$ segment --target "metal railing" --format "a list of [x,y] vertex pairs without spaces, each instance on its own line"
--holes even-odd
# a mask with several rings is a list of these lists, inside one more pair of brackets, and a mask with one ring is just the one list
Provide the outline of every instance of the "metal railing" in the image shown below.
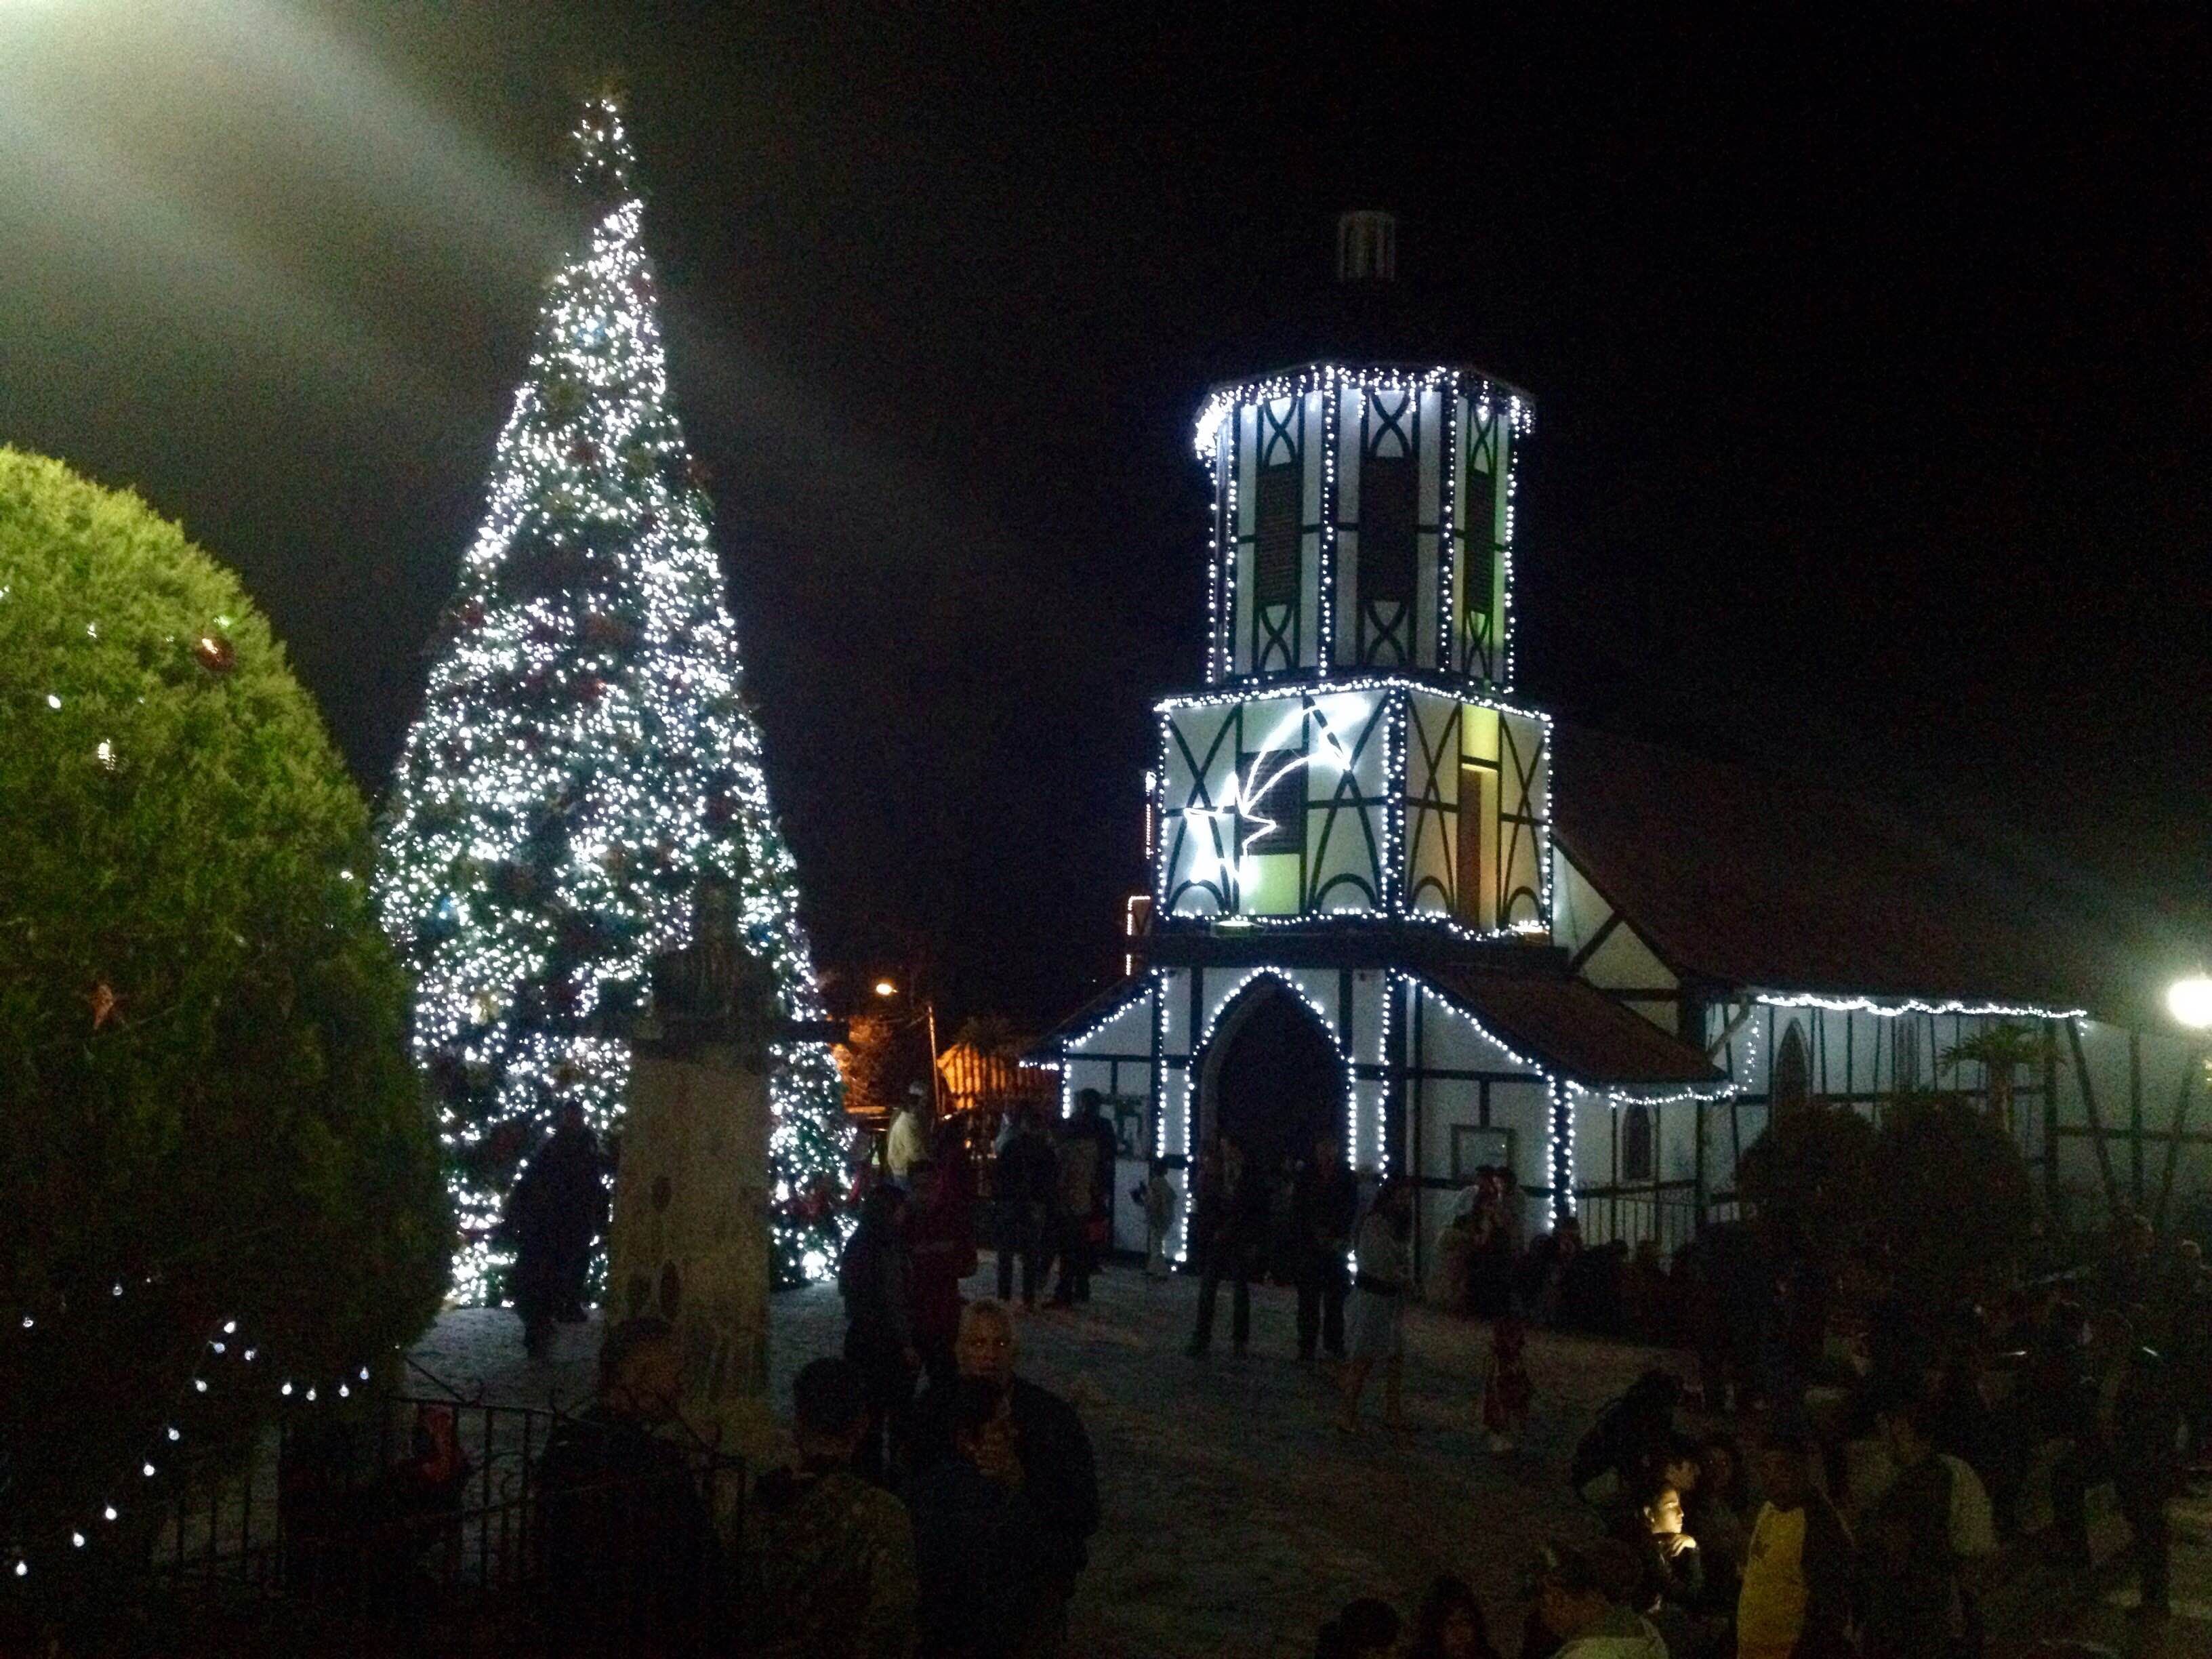
[[[243,1464],[177,1487],[153,1536],[147,1565],[150,1607],[180,1632],[238,1626],[465,1632],[473,1650],[682,1652],[726,1625],[734,1604],[730,1571],[742,1518],[743,1463],[704,1447],[665,1446],[665,1464],[640,1474],[617,1457],[548,1477],[547,1449],[604,1431],[550,1409],[398,1391],[368,1396],[349,1416],[290,1410],[258,1438]],[[639,1542],[684,1508],[699,1518],[696,1553],[678,1583],[665,1559],[644,1560]],[[547,1564],[557,1553],[566,1582],[550,1582]]]

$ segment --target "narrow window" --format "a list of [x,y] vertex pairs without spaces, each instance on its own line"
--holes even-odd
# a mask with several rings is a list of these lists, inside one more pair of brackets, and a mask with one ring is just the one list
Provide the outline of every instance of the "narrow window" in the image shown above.
[[1295,463],[1263,468],[1259,474],[1255,603],[1261,607],[1295,605],[1298,596],[1300,566],[1300,504],[1301,468]]
[[1620,1126],[1620,1166],[1618,1177],[1622,1183],[1644,1183],[1653,1180],[1654,1128],[1650,1108],[1642,1104],[1633,1104],[1624,1109]]

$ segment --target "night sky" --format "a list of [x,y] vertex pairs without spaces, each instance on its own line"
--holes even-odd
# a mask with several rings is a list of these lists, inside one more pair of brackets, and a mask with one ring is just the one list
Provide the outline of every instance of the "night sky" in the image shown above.
[[705,462],[769,763],[825,968],[922,965],[949,1011],[1056,1015],[1109,976],[1121,895],[1135,884],[1151,701],[1199,677],[1206,501],[1190,423],[1210,378],[1265,367],[1279,325],[1323,302],[1334,215],[1349,205],[1397,211],[1408,358],[1459,353],[1529,390],[1537,408],[1520,510],[1521,693],[1562,714],[1874,790],[2034,862],[2091,906],[2203,926],[2212,755],[2212,235],[2208,34],[2184,9],[1923,7],[1823,30],[1494,6],[922,7],[0,0],[0,437],[137,489],[238,570],[283,636],[364,787],[380,793],[415,701],[548,275],[564,247],[559,141],[578,94],[613,65],[629,85],[679,410]]

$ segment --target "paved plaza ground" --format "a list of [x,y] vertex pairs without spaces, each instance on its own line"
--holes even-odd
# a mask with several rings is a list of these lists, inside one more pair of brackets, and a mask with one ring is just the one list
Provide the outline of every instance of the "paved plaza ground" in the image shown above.
[[[1102,1274],[1093,1303],[1073,1314],[1039,1312],[1019,1320],[1020,1370],[1077,1405],[1097,1446],[1104,1517],[1073,1610],[1073,1652],[1104,1659],[1310,1655],[1319,1623],[1352,1597],[1374,1593],[1409,1610],[1432,1574],[1450,1571],[1469,1579],[1492,1611],[1501,1647],[1514,1651],[1520,1612],[1510,1598],[1523,1563],[1547,1535],[1589,1536],[1595,1523],[1565,1485],[1571,1448],[1601,1407],[1649,1364],[1684,1370],[1680,1357],[1570,1335],[1540,1332],[1529,1349],[1538,1405],[1526,1443],[1505,1458],[1490,1455],[1475,1421],[1480,1352],[1479,1328],[1420,1308],[1411,1311],[1407,1389],[1411,1431],[1345,1438],[1330,1426],[1333,1395],[1322,1371],[1295,1362],[1291,1293],[1255,1288],[1252,1348],[1242,1359],[1229,1352],[1226,1297],[1211,1359],[1185,1358],[1197,1287],[1188,1278],[1153,1284],[1132,1268]],[[514,1316],[501,1310],[459,1310],[445,1315],[416,1353],[428,1369],[516,1403],[577,1405],[589,1394],[597,1326],[566,1328],[546,1361],[525,1360]],[[2176,1620],[2145,1655],[2212,1653],[2212,1513],[2200,1497],[2179,1506]],[[799,1366],[840,1346],[842,1310],[832,1287],[819,1285],[778,1297],[773,1306],[772,1391],[781,1408]],[[2021,1634],[2065,1627],[2131,1650],[2124,1585],[2102,1603],[2066,1613],[2037,1611]],[[988,1253],[969,1294],[988,1293]]]

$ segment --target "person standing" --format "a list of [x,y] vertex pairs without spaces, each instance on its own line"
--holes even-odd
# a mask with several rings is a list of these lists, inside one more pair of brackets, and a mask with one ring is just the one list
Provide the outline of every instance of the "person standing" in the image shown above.
[[1007,1129],[995,1158],[993,1182],[997,1231],[997,1279],[999,1300],[1012,1304],[1016,1264],[1018,1260],[1023,1304],[1036,1307],[1040,1279],[1049,1261],[1048,1238],[1058,1185],[1057,1159],[1052,1144],[1037,1123],[1033,1107],[1019,1104],[1009,1115]]
[[2103,1310],[2094,1317],[2086,1384],[2078,1395],[2072,1443],[2051,1474],[2054,1528],[2067,1561],[2086,1572],[2092,1562],[2086,1519],[2086,1494],[2102,1478],[2112,1480],[2119,1510],[2130,1528],[2144,1609],[2163,1615],[2170,1602],[2171,1536],[2167,1505],[2178,1483],[2176,1446],[2181,1432],[2180,1412],[2170,1395],[2160,1355],[2137,1344],[2129,1319],[2114,1310]]
[[1059,1136],[1059,1199],[1060,1215],[1060,1267],[1052,1304],[1063,1308],[1090,1298],[1091,1277],[1107,1241],[1118,1146],[1111,1126],[1102,1115],[1103,1097],[1096,1089],[1085,1089],[1077,1095],[1076,1109]]
[[1522,1321],[1510,1314],[1498,1319],[1493,1328],[1492,1346],[1485,1378],[1480,1414],[1492,1453],[1500,1455],[1510,1452],[1525,1427],[1533,1401],[1533,1382],[1526,1364],[1527,1328]]
[[681,1359],[672,1328],[659,1318],[640,1316],[614,1326],[601,1340],[596,1398],[584,1412],[554,1426],[535,1471],[538,1541],[550,1619],[567,1650],[599,1651],[605,1645],[649,1637],[664,1651],[682,1651],[708,1621],[714,1530],[684,1449],[659,1432],[675,1419],[682,1391]]
[[960,1284],[972,1263],[972,1241],[968,1234],[952,1170],[926,1159],[910,1167],[913,1196],[905,1208],[905,1230],[910,1267],[912,1340],[925,1375],[932,1382],[949,1379],[953,1373],[952,1349],[963,1305]]
[[907,1194],[886,1182],[874,1187],[862,1204],[859,1224],[846,1245],[839,1267],[839,1288],[848,1319],[843,1355],[863,1377],[871,1412],[870,1425],[855,1461],[860,1474],[879,1485],[890,1486],[894,1468],[904,1452],[915,1377],[921,1363],[913,1324],[912,1267],[903,1224]]
[[1169,1178],[1167,1159],[1155,1155],[1150,1161],[1147,1180],[1132,1194],[1142,1208],[1146,1220],[1146,1273],[1150,1279],[1161,1279],[1169,1277],[1170,1268],[1167,1250],[1179,1204],[1179,1196]]
[[894,1116],[886,1136],[884,1166],[891,1182],[903,1189],[908,1185],[912,1166],[927,1156],[929,1091],[926,1085],[917,1081],[908,1086],[906,1101]]
[[564,1103],[558,1111],[554,1132],[520,1174],[507,1200],[505,1227],[515,1243],[514,1303],[524,1326],[525,1350],[533,1358],[544,1354],[556,1320],[579,1318],[592,1244],[605,1229],[610,1209],[602,1146],[574,1103]]
[[1367,1380],[1379,1361],[1384,1367],[1384,1422],[1391,1429],[1405,1428],[1401,1399],[1404,1343],[1404,1310],[1410,1287],[1411,1187],[1401,1175],[1385,1178],[1356,1235],[1357,1270],[1351,1320],[1350,1363],[1343,1376],[1340,1429],[1347,1434],[1358,1432],[1358,1407]]
[[917,1595],[914,1526],[905,1505],[894,1495],[858,1476],[852,1465],[871,1424],[866,1383],[857,1368],[839,1358],[815,1359],[800,1371],[793,1387],[797,1467],[769,1471],[756,1484],[747,1511],[744,1615],[752,1622],[750,1651],[765,1659],[903,1659],[914,1650]]
[[1784,1429],[1771,1434],[1759,1460],[1767,1498],[1754,1523],[1737,1602],[1737,1659],[1843,1659],[1849,1655],[1853,1550],[1850,1536],[1826,1499],[1814,1486],[1808,1466],[1810,1440],[1802,1431]]
[[1209,1351],[1220,1283],[1225,1276],[1232,1280],[1232,1340],[1235,1352],[1241,1356],[1249,1344],[1250,1318],[1249,1283],[1254,1258],[1264,1239],[1267,1217],[1266,1182],[1252,1172],[1237,1142],[1224,1137],[1202,1154],[1199,1188],[1192,1214],[1189,1238],[1202,1273],[1196,1327],[1186,1352],[1192,1358],[1204,1358]]
[[1929,1439],[1929,1407],[1917,1397],[1894,1397],[1876,1404],[1875,1416],[1897,1477],[1862,1521],[1867,1594],[1862,1650],[1870,1659],[1949,1659],[1963,1651],[1968,1632],[1960,1564],[1952,1543],[1953,1472]]
[[1341,1359],[1345,1352],[1344,1313],[1346,1293],[1346,1255],[1358,1206],[1357,1182],[1340,1156],[1339,1142],[1331,1135],[1317,1138],[1310,1161],[1300,1170],[1292,1194],[1292,1226],[1298,1251],[1297,1337],[1298,1359],[1313,1360],[1317,1346],[1331,1358]]
[[[1016,1375],[1017,1352],[1012,1316],[1001,1303],[980,1300],[965,1308],[955,1350],[958,1378],[985,1381],[1004,1393],[1006,1404],[983,1435],[975,1461],[985,1476],[1008,1486],[1018,1485],[1026,1501],[1041,1605],[1036,1635],[1027,1653],[1049,1659],[1065,1649],[1067,1606],[1077,1577],[1087,1563],[1087,1544],[1100,1522],[1100,1508],[1095,1461],[1091,1442],[1075,1410],[1051,1391]],[[955,1455],[957,1380],[954,1387],[932,1387],[915,1413],[914,1468],[919,1479]]]
[[1009,1402],[1006,1391],[988,1378],[963,1376],[951,1385],[946,1402],[947,1454],[916,1476],[909,1487],[916,1559],[921,1576],[921,1653],[923,1659],[1010,1659],[1033,1652],[1055,1589],[1048,1581],[1039,1531],[1019,1462],[1010,1451]]

